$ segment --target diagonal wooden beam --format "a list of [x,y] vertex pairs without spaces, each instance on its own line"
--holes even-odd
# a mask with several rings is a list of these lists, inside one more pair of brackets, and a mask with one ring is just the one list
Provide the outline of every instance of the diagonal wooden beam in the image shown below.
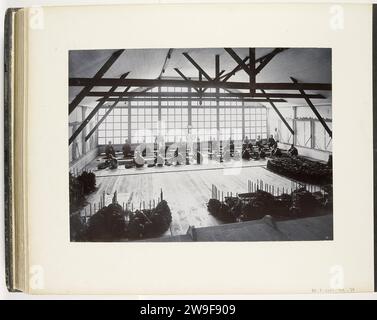
[[[174,69],[184,80],[189,81],[191,80],[185,76],[178,68],[174,68]],[[197,92],[200,93],[200,90],[199,89],[194,87],[193,89]]]
[[263,68],[279,53],[287,49],[281,48],[276,48],[267,56],[262,60],[256,69],[256,74],[257,74],[262,71]]
[[[243,70],[241,66],[240,68],[240,65],[237,65],[233,70],[228,73],[227,73],[220,78],[224,79],[222,81],[226,82],[228,79],[240,71]],[[255,62],[261,64],[265,59],[269,59],[271,55],[274,52],[271,52],[261,57],[257,58]],[[248,67],[250,65],[245,63],[249,60],[249,57],[248,56],[244,58],[243,61]],[[265,65],[263,67],[262,65],[258,71],[259,65],[256,71],[257,74],[263,69]],[[288,48],[280,48],[281,52],[285,50],[288,50]],[[266,65],[268,63],[267,61]]]
[[[294,131],[285,119],[278,109],[275,105],[272,99],[268,98],[266,98],[269,103],[275,111],[284,124],[288,129],[291,133],[293,135],[294,135]],[[266,93],[262,88],[261,92],[264,94],[266,94]]]
[[158,79],[160,79],[165,72],[166,68],[167,65],[173,51],[173,50],[174,49],[170,48],[167,53],[166,57],[159,75]]
[[[99,79],[103,77],[103,76],[120,56],[125,50],[122,49],[117,51],[113,53],[100,69],[94,76],[93,79]],[[86,85],[80,92],[73,100],[69,105],[69,114],[71,114],[78,105],[85,97],[91,90],[93,87],[93,85]]]
[[[85,138],[85,141],[87,141],[94,133],[102,123],[113,110],[118,104],[120,101],[121,103],[121,99],[119,98],[112,104],[103,116],[96,124],[88,134]],[[127,87],[123,92],[125,93],[129,91],[130,87]]]
[[[250,69],[244,62],[237,54],[232,48],[224,48],[228,54],[232,57],[241,68],[250,76]],[[254,62],[255,64],[255,59]],[[250,57],[249,58],[250,60]]]
[[196,63],[196,61],[187,53],[182,53],[194,66],[199,72],[199,74],[202,74],[208,81],[212,82],[214,80]]
[[[308,97],[303,89],[299,89],[300,92],[308,105],[316,116],[317,118],[325,129],[328,134],[332,139],[332,131],[328,126],[326,122],[322,117],[314,105]],[[295,78],[291,77],[290,78],[296,85],[298,82]]]
[[[106,100],[101,100],[93,109],[89,114],[87,117],[76,130],[69,139],[69,146],[81,132],[95,115],[100,108],[104,105],[105,101]],[[118,86],[116,85],[112,87],[111,88],[108,93],[109,94],[113,93],[117,88]],[[127,73],[122,75],[120,78],[122,80],[126,78],[128,76],[129,72]]]
[[[235,68],[223,77],[222,81],[225,82],[231,77],[237,73],[238,71],[242,70],[242,66],[241,68],[240,65],[237,65]],[[246,57],[242,60],[245,64],[249,59],[249,57]]]

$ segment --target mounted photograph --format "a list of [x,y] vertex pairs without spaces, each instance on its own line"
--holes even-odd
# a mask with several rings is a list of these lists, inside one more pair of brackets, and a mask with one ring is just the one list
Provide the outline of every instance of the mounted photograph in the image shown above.
[[68,108],[69,164],[69,200],[70,242],[189,242],[234,241],[333,241],[332,84],[332,50],[328,48],[252,48],[194,48],[69,50]]

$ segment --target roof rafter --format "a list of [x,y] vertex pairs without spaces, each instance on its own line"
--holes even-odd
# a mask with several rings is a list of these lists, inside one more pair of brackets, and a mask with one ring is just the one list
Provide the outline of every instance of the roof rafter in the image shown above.
[[[303,97],[308,105],[316,116],[317,118],[325,129],[328,134],[332,139],[332,131],[328,126],[326,122],[322,117],[314,105],[303,89],[298,89],[303,96]],[[298,84],[298,82],[296,78],[290,77],[293,83]]]
[[[103,76],[120,56],[125,50],[123,48],[122,50],[118,50],[114,52],[98,71],[94,76],[93,79],[99,79],[103,77]],[[71,114],[79,104],[91,90],[93,87],[93,85],[86,85],[80,92],[72,101],[69,105],[69,114]]]
[[[90,121],[95,115],[100,108],[102,107],[105,102],[105,100],[101,100],[93,109],[87,117],[80,125],[72,135],[69,139],[69,146],[82,131]],[[115,85],[109,90],[108,94],[110,94],[114,92],[118,87],[119,86]],[[127,72],[120,77],[120,80],[123,80],[128,76],[129,72]]]

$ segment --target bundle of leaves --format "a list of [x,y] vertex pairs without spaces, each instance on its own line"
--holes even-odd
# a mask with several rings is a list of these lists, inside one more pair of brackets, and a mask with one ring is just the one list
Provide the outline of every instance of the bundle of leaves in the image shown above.
[[289,194],[282,194],[282,195],[275,197],[271,213],[272,216],[281,216],[285,217],[289,215],[291,206],[292,206],[292,196]]
[[86,239],[86,230],[87,230],[85,222],[78,212],[77,213],[71,214],[70,217],[70,241],[85,241]]
[[77,178],[80,183],[82,186],[84,194],[86,195],[96,190],[96,178],[95,174],[91,172],[83,171]]
[[126,227],[124,218],[124,214],[122,208],[119,204],[110,204],[96,212],[89,220],[87,232],[87,238],[91,241],[112,241],[121,239],[126,237]]
[[296,216],[308,216],[317,215],[322,213],[322,205],[320,200],[313,194],[309,192],[303,188],[293,191],[292,196],[292,204],[290,209],[291,215]]
[[331,185],[328,185],[324,186],[323,206],[325,213],[328,213],[333,211],[333,186]]
[[274,196],[267,192],[260,190],[254,193],[254,196],[243,205],[241,214],[240,219],[245,221],[246,220],[253,220],[260,219],[269,214],[273,211],[274,205],[274,200],[275,202]]
[[161,200],[158,204],[155,209],[150,209],[138,210],[133,214],[130,215],[130,220],[127,229],[127,234],[130,239],[137,239],[155,237],[160,236],[167,231],[172,221],[172,217],[171,213],[170,208],[165,200]]
[[267,166],[268,169],[279,174],[304,182],[316,184],[332,184],[332,168],[323,163],[317,161],[313,161],[302,157],[296,157],[294,158],[286,156],[281,157],[272,159],[268,161]]
[[69,174],[69,188],[70,212],[73,212],[83,205],[85,201],[83,186],[77,178],[75,177],[70,173]]
[[210,199],[207,205],[207,208],[210,214],[222,221],[227,222],[231,222],[235,221],[230,210],[231,209],[228,203],[222,202],[216,199]]

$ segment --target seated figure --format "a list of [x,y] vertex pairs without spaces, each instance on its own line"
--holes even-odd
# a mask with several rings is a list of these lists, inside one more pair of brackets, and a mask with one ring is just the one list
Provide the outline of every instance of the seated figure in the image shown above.
[[273,139],[273,135],[272,134],[268,140],[268,144],[269,148],[273,148],[276,142],[274,138]]
[[106,158],[111,159],[113,157],[115,157],[115,150],[111,142],[110,140],[107,145],[105,150]]
[[272,151],[271,152],[271,156],[278,157],[282,156],[282,153],[280,149],[278,147],[276,142],[275,144]]
[[131,146],[127,138],[125,141],[125,143],[122,148],[122,150],[124,158],[126,158],[130,156],[131,154]]
[[296,147],[294,147],[293,143],[288,151],[288,154],[292,157],[297,157],[298,155],[298,151]]
[[266,156],[266,154],[263,148],[259,148],[259,157],[260,159],[264,159]]
[[256,141],[256,146],[259,148],[263,147],[262,142],[262,141],[259,135],[258,134]]

